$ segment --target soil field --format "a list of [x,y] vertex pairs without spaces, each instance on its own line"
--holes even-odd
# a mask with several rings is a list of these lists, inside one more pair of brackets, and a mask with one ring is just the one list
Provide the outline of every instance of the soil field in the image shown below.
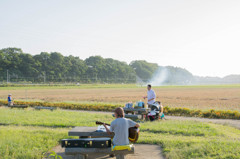
[[[112,88],[100,88],[72,87],[60,88],[56,87],[42,88],[41,87],[31,88],[26,87],[22,88],[11,87],[9,88],[0,89],[0,99],[6,99],[8,94],[11,93],[14,99],[19,100],[41,101],[58,102],[76,102],[80,103],[87,102],[91,102],[114,103],[123,104],[130,101],[135,102],[141,100],[147,102],[142,97],[146,95],[147,91],[145,87],[134,87],[126,88],[128,87],[118,88],[120,87]],[[157,100],[161,101],[165,106],[176,107],[184,107],[194,109],[211,109],[232,110],[236,110],[240,111],[240,87],[238,84],[236,87],[232,86],[231,87],[227,86],[212,86],[206,87],[208,86],[200,87],[202,86],[192,87],[153,87],[157,95]]]

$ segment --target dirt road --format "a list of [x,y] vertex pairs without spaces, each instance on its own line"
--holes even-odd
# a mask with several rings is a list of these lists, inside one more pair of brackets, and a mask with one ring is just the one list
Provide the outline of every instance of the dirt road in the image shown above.
[[[157,145],[141,144],[135,144],[135,153],[130,155],[128,155],[127,154],[126,159],[149,159],[147,158],[156,159],[164,159],[164,158],[162,154],[161,147]],[[65,155],[64,150],[65,150],[63,147],[62,149],[60,145],[56,147],[51,150],[55,152],[59,155],[63,157],[63,159],[74,159],[74,156]],[[115,157],[110,157],[107,155],[90,155],[89,154],[88,159],[103,159],[110,158],[115,159]]]

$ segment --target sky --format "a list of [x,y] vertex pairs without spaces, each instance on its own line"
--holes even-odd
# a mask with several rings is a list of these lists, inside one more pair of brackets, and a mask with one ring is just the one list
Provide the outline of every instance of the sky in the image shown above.
[[112,58],[129,63],[134,60],[144,60],[155,63],[161,66],[173,66],[185,68],[193,74],[201,76],[216,76],[223,77],[230,74],[240,74],[240,0],[40,0],[0,0],[0,48],[14,47],[21,48],[25,53],[29,53],[33,55],[43,52],[59,52],[66,56],[70,55],[77,56],[84,60],[90,56],[99,55],[105,58]]

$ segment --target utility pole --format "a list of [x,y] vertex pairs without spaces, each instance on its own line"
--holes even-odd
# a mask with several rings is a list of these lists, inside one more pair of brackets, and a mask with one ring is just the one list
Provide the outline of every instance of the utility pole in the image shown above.
[[44,70],[44,84],[46,81],[46,72]]
[[8,83],[8,68],[7,70],[7,85]]

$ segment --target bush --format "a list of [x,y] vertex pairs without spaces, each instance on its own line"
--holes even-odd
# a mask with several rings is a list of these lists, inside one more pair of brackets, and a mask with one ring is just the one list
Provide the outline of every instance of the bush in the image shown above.
[[[105,104],[101,103],[91,104],[84,103],[80,104],[72,103],[58,103],[40,102],[34,102],[18,101],[14,101],[14,104],[17,105],[27,105],[32,107],[37,106],[54,107],[56,107],[64,109],[82,110],[86,110],[103,111],[113,111],[115,108],[120,107],[122,106],[120,105]],[[0,100],[0,104],[2,105],[6,105],[9,103],[6,101]]]
[[182,116],[199,117],[208,118],[225,119],[240,119],[240,112],[236,111],[232,111],[228,110],[227,111],[213,110],[213,109],[205,111],[199,110],[191,110],[187,108],[171,108],[167,106],[165,107],[164,108],[164,114],[169,115]]
[[[200,117],[207,118],[226,119],[240,119],[240,112],[227,110],[227,111],[214,110],[212,109],[207,111],[197,110],[191,110],[187,108],[171,108],[167,106],[165,107],[164,108],[164,114],[168,115],[183,116]],[[55,107],[64,109],[81,110],[100,111],[106,111],[110,112],[114,110],[114,109],[118,107],[122,107],[122,105],[115,104],[108,104],[100,103],[90,104],[84,103],[80,104],[74,103],[59,103],[39,102],[34,102],[18,101],[13,102],[17,105],[27,105],[32,107],[37,106]],[[0,100],[0,105],[6,105],[9,103],[5,100]]]

